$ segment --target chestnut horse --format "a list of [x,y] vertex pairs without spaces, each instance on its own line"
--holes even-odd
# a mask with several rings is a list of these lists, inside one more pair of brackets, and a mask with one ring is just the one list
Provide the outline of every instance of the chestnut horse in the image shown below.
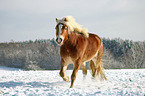
[[[98,76],[102,78],[100,79],[105,79],[106,81],[106,78],[103,71],[103,67],[101,61],[103,53],[103,44],[101,38],[97,35],[89,33],[88,32],[88,37],[87,37],[83,34],[75,32],[70,32],[69,28],[65,23],[61,22],[57,22],[56,29],[56,41],[58,45],[60,45],[61,64],[60,76],[62,77],[64,81],[69,82],[69,77],[65,75],[65,71],[67,68],[68,64],[73,63],[74,66],[73,71],[71,77],[71,84],[70,88],[72,88],[74,85],[75,79],[76,81],[76,76],[80,67],[82,68],[82,73],[83,71],[84,77],[87,73],[86,62],[89,61],[90,61],[90,65],[89,66],[92,71],[92,76],[96,78],[97,75],[100,75]],[[67,22],[66,18],[64,21]],[[57,17],[56,20],[57,21],[58,21]]]

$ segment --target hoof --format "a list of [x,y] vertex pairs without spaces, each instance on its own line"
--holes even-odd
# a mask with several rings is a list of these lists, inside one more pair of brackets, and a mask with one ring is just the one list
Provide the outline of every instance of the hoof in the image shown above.
[[63,78],[64,81],[69,82],[71,82],[69,80],[69,76],[65,76],[67,77]]
[[83,80],[86,80],[86,75],[83,75]]
[[73,86],[70,86],[70,88],[73,88]]
[[98,78],[97,77],[93,77],[91,78],[93,82],[99,81],[98,80]]

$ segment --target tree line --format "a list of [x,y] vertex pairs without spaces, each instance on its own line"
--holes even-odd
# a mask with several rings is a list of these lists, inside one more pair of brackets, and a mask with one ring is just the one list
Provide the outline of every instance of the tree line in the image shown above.
[[[32,41],[32,40],[21,42],[14,42],[4,43],[0,43],[0,65],[5,66],[20,68],[28,70],[51,70],[60,69],[60,58],[59,49],[60,47],[56,44],[54,39],[50,40],[50,39],[46,40],[38,40]],[[131,40],[123,40],[119,38],[113,39],[106,38],[102,38],[103,43],[104,47],[104,50],[102,62],[105,68],[109,69],[110,68],[145,68],[145,41],[141,42],[142,41],[135,42]],[[72,66],[69,66],[69,69],[72,69]]]

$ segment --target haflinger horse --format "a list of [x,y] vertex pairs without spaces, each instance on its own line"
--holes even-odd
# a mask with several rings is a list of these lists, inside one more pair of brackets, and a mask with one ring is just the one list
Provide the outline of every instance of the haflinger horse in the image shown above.
[[75,19],[71,16],[66,16],[61,19],[57,19],[56,17],[56,24],[57,22],[56,29],[56,41],[58,45],[60,45],[61,66],[60,75],[64,81],[69,82],[69,77],[65,75],[65,71],[67,68],[68,64],[73,63],[74,67],[73,66],[73,71],[71,77],[71,84],[70,88],[72,88],[76,79],[76,76],[80,67],[82,68],[82,73],[83,71],[84,76],[88,74],[87,73],[86,62],[90,61],[90,65],[89,66],[91,70],[92,75],[95,79],[97,76],[101,78],[99,79],[107,80],[103,71],[103,67],[101,61],[103,54],[103,44],[101,39],[98,35],[92,34],[87,32],[87,29],[83,28],[79,24],[75,22]]

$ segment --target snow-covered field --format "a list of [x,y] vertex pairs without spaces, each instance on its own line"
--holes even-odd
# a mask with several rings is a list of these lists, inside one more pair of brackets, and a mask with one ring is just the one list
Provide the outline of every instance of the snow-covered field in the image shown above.
[[[59,75],[59,70],[53,71],[47,70],[49,71],[26,71],[14,68],[0,67],[0,96],[49,96],[104,96],[108,95],[113,96],[144,96],[145,94],[145,69],[132,69],[112,70],[105,70],[105,74],[108,79],[107,81],[101,81],[97,80],[97,81],[91,79],[91,75],[89,71],[87,76],[84,80],[83,77],[81,70],[79,70],[75,84],[74,88],[69,89],[70,83],[64,82],[60,76]],[[72,70],[67,70],[66,73],[69,77],[71,74]]]

